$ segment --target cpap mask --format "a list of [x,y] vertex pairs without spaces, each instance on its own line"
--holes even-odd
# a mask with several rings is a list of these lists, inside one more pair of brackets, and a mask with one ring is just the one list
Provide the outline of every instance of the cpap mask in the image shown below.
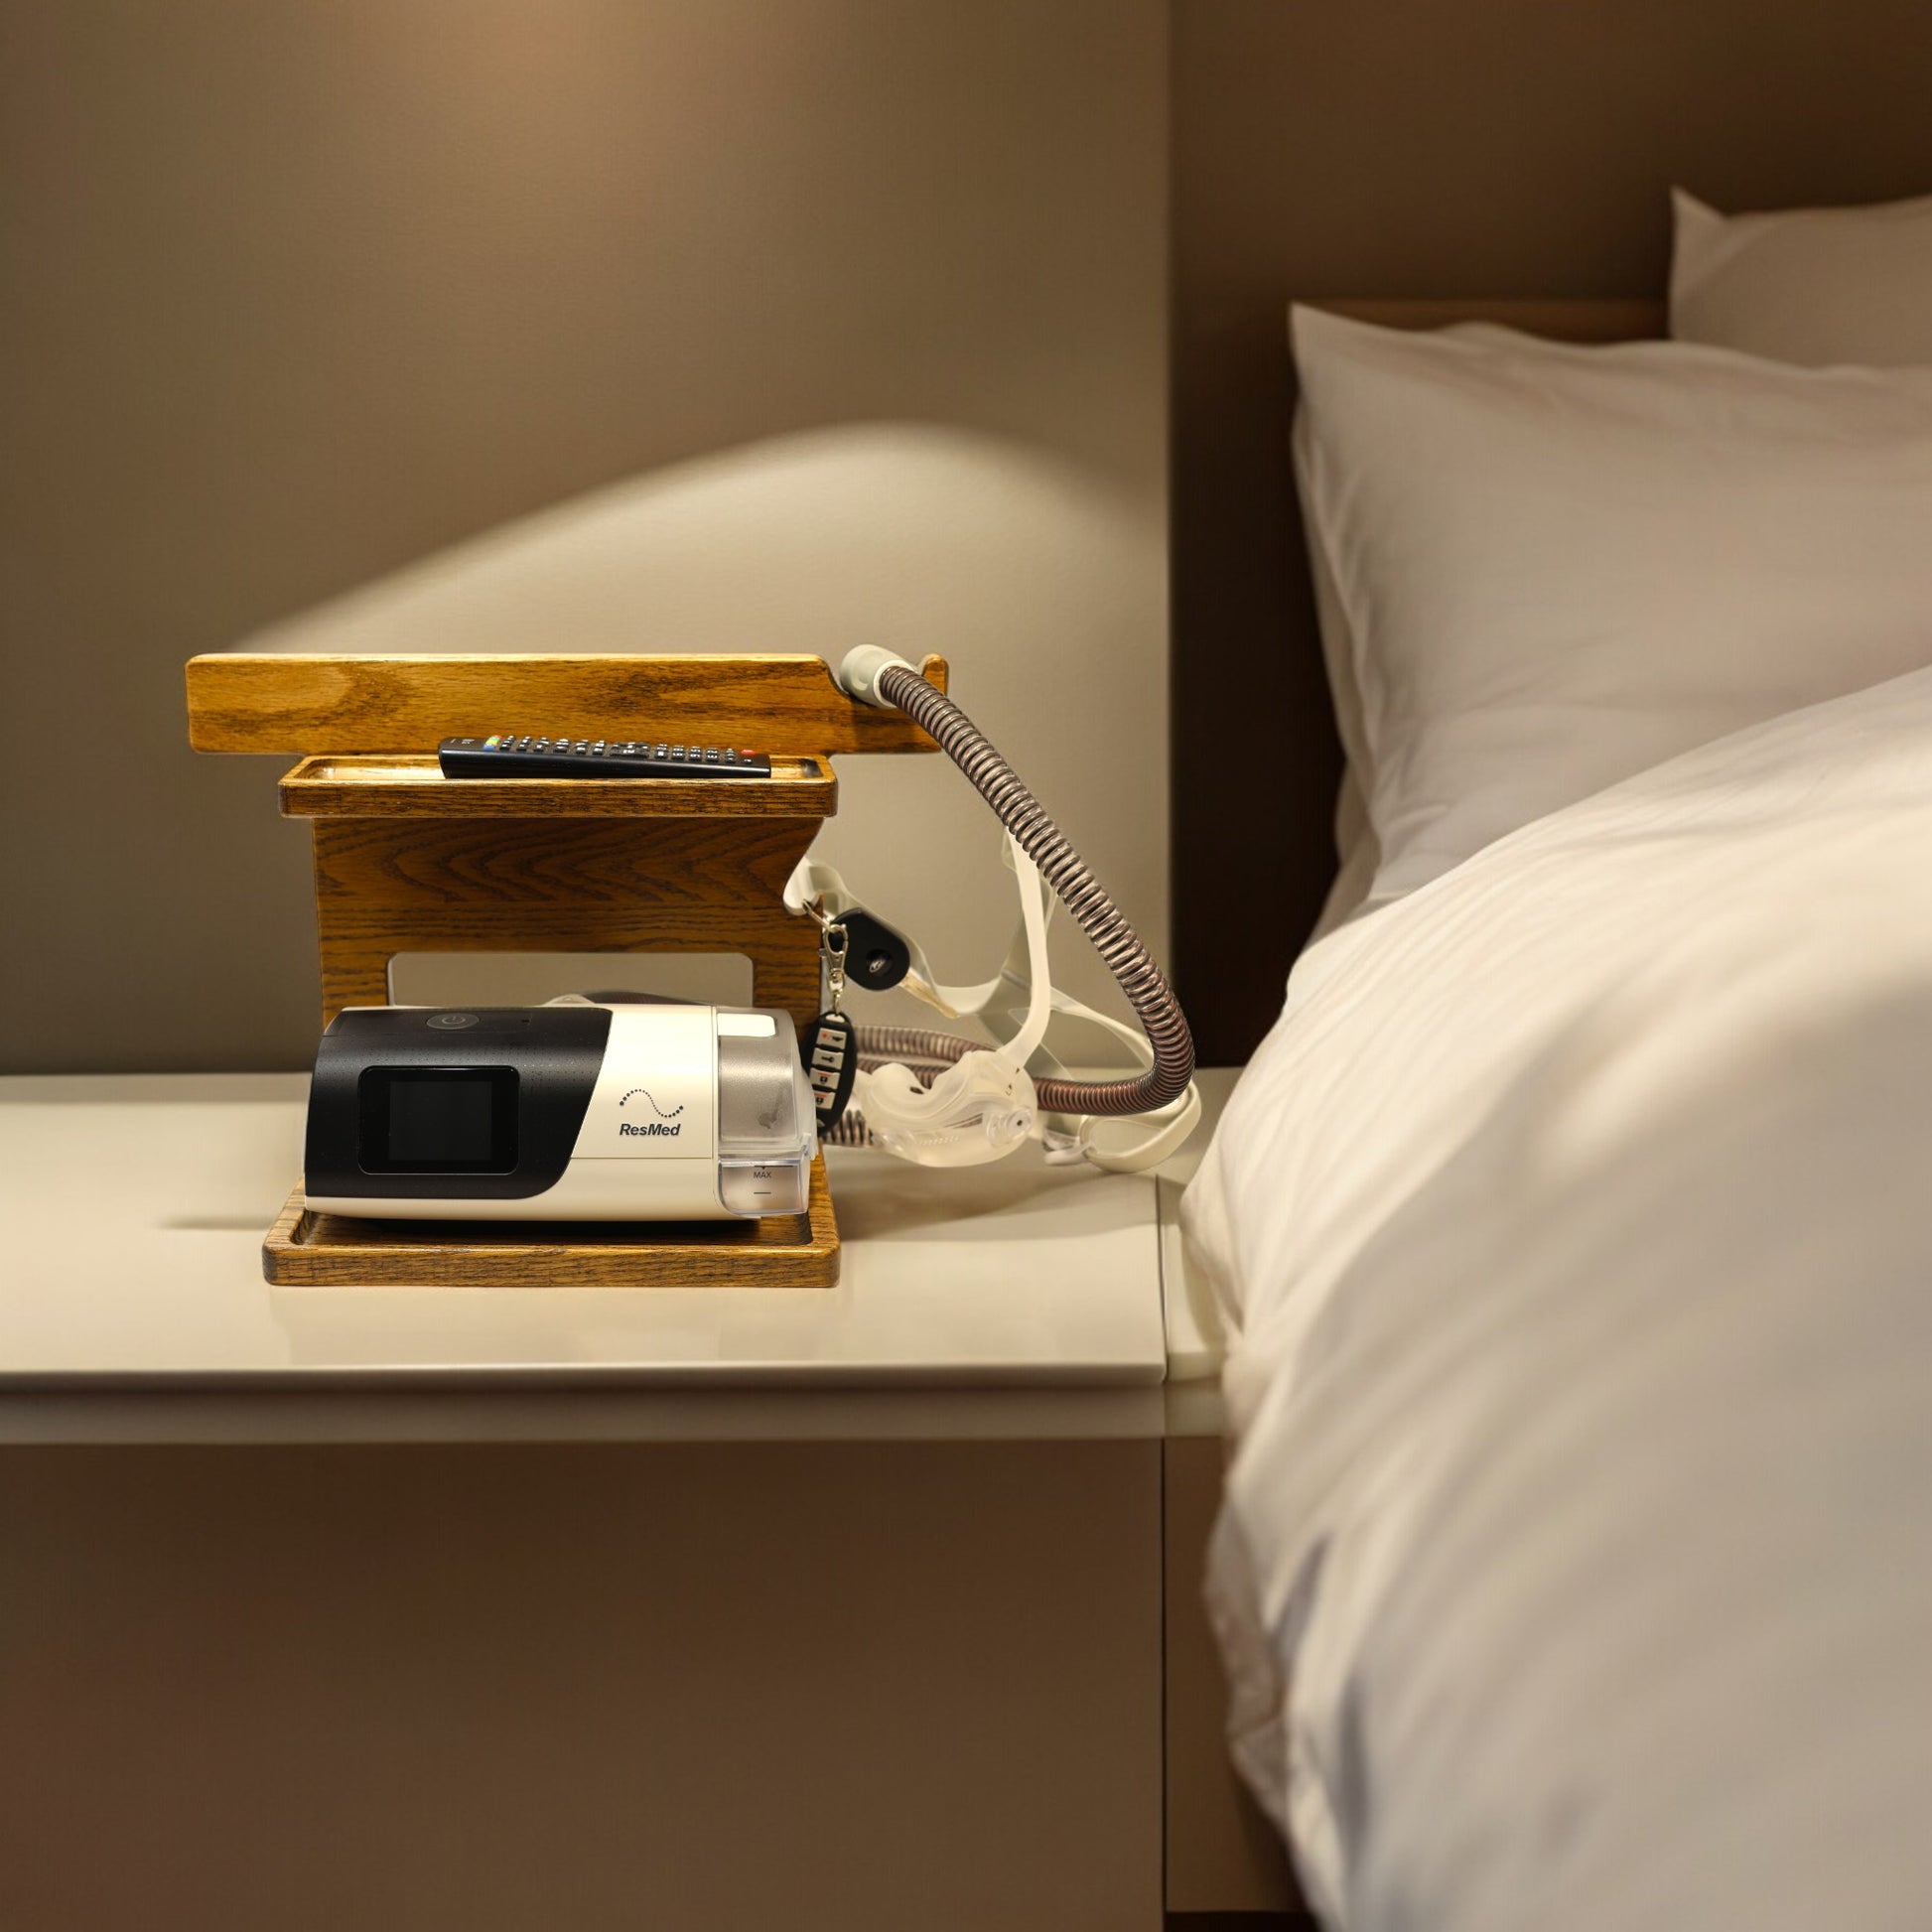
[[[949,1032],[895,1028],[851,1030],[859,1060],[850,1080],[851,1111],[824,1104],[839,1093],[843,1068],[821,1064],[824,1035],[807,1042],[807,1071],[820,1100],[821,1136],[832,1144],[866,1143],[919,1166],[978,1166],[1004,1157],[1032,1139],[1043,1143],[1048,1162],[1134,1172],[1156,1165],[1181,1146],[1199,1119],[1191,1037],[1178,1004],[1144,944],[1023,782],[960,709],[893,652],[865,645],[847,655],[837,676],[849,695],[867,704],[900,710],[938,743],[1002,819],[1020,902],[1020,921],[1001,973],[981,985],[957,987],[938,983],[920,950],[908,940],[903,988],[947,1019],[971,1021],[992,1037],[986,1046]],[[1046,940],[1049,884],[1106,961],[1142,1024],[1138,1032],[1051,987]],[[1134,1076],[1097,1082],[1074,1079],[1042,1046],[1055,1014],[1086,1021],[1127,1043],[1140,1065]],[[784,896],[790,908],[816,916],[829,938],[860,910],[835,868],[807,858],[795,871]],[[834,946],[834,1018],[838,1015],[844,948]]]

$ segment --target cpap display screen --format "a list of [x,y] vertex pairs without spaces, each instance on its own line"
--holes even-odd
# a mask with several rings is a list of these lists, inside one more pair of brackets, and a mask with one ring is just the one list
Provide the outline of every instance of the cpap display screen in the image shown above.
[[509,1173],[516,1167],[517,1072],[511,1068],[377,1067],[365,1068],[359,1081],[360,1165],[365,1173]]

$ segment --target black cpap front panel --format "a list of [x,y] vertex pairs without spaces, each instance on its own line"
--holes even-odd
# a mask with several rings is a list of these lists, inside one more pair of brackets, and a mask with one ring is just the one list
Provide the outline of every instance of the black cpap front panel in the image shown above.
[[359,1165],[365,1173],[509,1173],[517,1166],[519,1075],[512,1067],[429,1068],[387,1065],[364,1067],[359,1079]]
[[313,1077],[305,1159],[305,1189],[310,1195],[370,1198],[524,1199],[542,1193],[561,1179],[585,1118],[609,1038],[611,1015],[600,1007],[525,1009],[352,1009],[340,1013],[322,1037]]

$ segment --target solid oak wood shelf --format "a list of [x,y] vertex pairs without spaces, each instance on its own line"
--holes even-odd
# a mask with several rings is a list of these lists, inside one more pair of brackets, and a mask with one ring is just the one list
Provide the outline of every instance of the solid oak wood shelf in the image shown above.
[[[820,1006],[820,940],[816,924],[783,904],[784,886],[838,800],[830,757],[846,752],[932,752],[934,742],[902,715],[853,701],[818,656],[410,655],[326,656],[216,654],[190,659],[186,675],[191,744],[203,752],[300,754],[279,789],[283,814],[311,821],[324,1029],[344,1007],[387,1005],[389,964],[399,952],[740,953],[752,961],[755,1004],[786,1010],[802,1030]],[[262,1250],[268,1280],[285,1285],[828,1286],[838,1279],[838,1235],[821,1164],[814,1172],[810,1210],[794,1224],[727,1222],[676,1228],[367,1222],[307,1213],[293,1194]],[[746,747],[772,759],[769,777],[444,779],[433,753],[442,739],[540,727],[554,737],[635,736]],[[928,656],[920,673],[943,692],[946,660]]]
[[[644,656],[570,654],[287,655],[219,653],[194,657],[186,666],[191,745],[202,752],[319,755],[432,753],[443,738],[526,729],[575,738],[602,738],[619,728],[637,737],[738,745],[763,753],[834,755],[856,752],[931,752],[932,739],[900,714],[856,702],[837,685],[825,660],[811,655]],[[947,684],[947,662],[936,654],[923,660],[920,673],[943,692]]]

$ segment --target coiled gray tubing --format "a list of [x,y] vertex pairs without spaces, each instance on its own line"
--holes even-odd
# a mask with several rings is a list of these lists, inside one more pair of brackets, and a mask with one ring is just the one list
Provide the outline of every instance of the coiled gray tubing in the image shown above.
[[[1146,946],[1037,800],[993,746],[956,705],[908,667],[893,664],[880,673],[877,690],[938,743],[984,798],[1060,898],[1124,991],[1153,1050],[1153,1064],[1137,1077],[1093,1083],[1046,1076],[1036,1082],[1037,1103],[1045,1112],[1104,1116],[1136,1114],[1162,1107],[1184,1092],[1194,1069],[1194,1051],[1189,1028],[1173,991]],[[951,1061],[973,1047],[973,1041],[935,1031],[896,1029],[860,1030],[863,1055]]]

